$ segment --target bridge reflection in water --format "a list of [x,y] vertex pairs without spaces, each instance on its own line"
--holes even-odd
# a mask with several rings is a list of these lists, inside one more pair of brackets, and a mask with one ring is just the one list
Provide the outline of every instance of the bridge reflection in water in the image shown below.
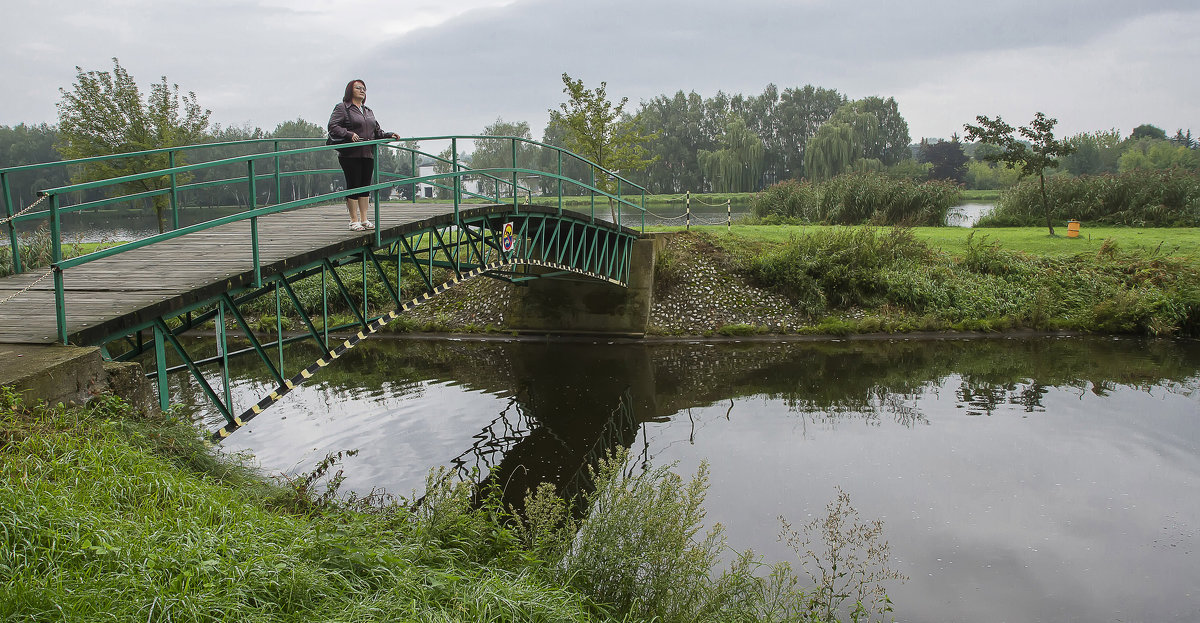
[[[358,447],[364,451],[350,466],[347,486],[366,489],[379,485],[403,494],[420,487],[429,468],[448,464],[464,477],[472,474],[501,487],[514,503],[539,482],[553,482],[562,493],[573,494],[595,458],[616,448],[630,449],[632,470],[666,449],[660,436],[669,427],[677,443],[695,443],[714,418],[737,420],[750,396],[783,403],[795,414],[795,424],[804,436],[853,422],[918,430],[932,426],[926,393],[947,394],[963,416],[987,416],[1015,409],[1025,413],[1043,412],[1045,396],[1057,388],[1102,393],[1136,379],[1189,387],[1200,370],[1200,353],[1168,341],[1142,343],[1082,339],[894,341],[842,341],[712,344],[567,341],[403,340],[366,344],[340,366],[301,390],[293,405],[255,421],[243,439],[236,435],[226,442],[230,450],[250,449],[271,469],[305,469],[326,453]],[[232,369],[236,391],[254,395],[266,380],[244,363]],[[204,401],[184,393],[180,398],[197,405]],[[680,426],[690,430],[679,440]]]

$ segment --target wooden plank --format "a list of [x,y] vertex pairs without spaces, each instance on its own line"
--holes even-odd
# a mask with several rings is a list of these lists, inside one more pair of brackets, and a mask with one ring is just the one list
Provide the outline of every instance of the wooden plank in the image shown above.
[[[154,307],[204,289],[218,288],[227,279],[245,280],[253,271],[250,222],[241,221],[125,252],[67,270],[64,275],[68,332],[142,314]],[[374,232],[356,232],[346,228],[347,216],[344,205],[330,204],[264,216],[258,219],[259,251],[264,276],[297,264],[299,258],[317,259],[373,242]],[[13,297],[0,306],[0,342],[50,343],[57,340],[53,277],[31,285],[46,273],[44,268],[0,279],[0,301]],[[382,236],[395,237],[408,228],[453,214],[453,204],[383,204],[377,224]],[[504,206],[464,206],[459,212],[465,216],[472,213],[508,209]]]

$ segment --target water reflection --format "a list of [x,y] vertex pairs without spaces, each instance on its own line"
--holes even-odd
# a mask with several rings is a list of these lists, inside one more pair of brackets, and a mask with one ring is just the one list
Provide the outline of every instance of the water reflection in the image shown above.
[[[442,464],[495,481],[515,502],[537,482],[548,481],[567,494],[588,486],[581,476],[596,456],[617,446],[632,449],[631,470],[650,461],[691,472],[702,459],[713,465],[708,517],[727,526],[732,545],[777,557],[790,555],[775,542],[779,514],[800,522],[821,511],[837,483],[849,492],[865,517],[883,517],[901,569],[914,580],[892,592],[901,620],[1096,620],[1195,620],[1199,612],[1200,528],[1200,346],[1197,342],[1064,338],[965,340],[865,340],[719,343],[653,343],[373,340],[355,349],[225,443],[225,450],[252,450],[268,470],[307,470],[327,453],[356,447],[361,453],[346,465],[347,485],[362,491],[378,485],[403,494],[421,486],[428,468]],[[246,360],[235,361],[235,392],[251,403],[270,388]],[[295,349],[286,358],[299,368],[316,356]]]

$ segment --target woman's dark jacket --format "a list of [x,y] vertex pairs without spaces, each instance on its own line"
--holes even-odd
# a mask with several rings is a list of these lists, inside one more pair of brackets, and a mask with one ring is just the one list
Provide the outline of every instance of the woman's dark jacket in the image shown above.
[[[335,106],[328,123],[328,132],[331,139],[349,142],[351,133],[355,133],[363,140],[370,140],[389,137],[392,133],[382,131],[370,108],[364,105],[360,108],[351,104],[343,102]],[[338,149],[339,157],[373,158],[373,146],[355,146]]]

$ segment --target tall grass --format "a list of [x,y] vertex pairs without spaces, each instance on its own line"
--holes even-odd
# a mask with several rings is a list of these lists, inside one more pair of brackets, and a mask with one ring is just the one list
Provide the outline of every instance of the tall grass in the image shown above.
[[[422,504],[378,494],[337,496],[336,455],[322,462],[314,473],[271,485],[244,463],[214,455],[191,426],[169,416],[142,417],[116,398],[101,397],[79,409],[25,404],[6,387],[0,391],[0,620],[227,621],[631,621],[819,620],[828,612],[863,614],[864,610],[823,589],[808,591],[788,563],[768,568],[750,553],[742,553],[719,575],[713,567],[726,550],[718,529],[700,537],[706,471],[687,482],[663,468],[631,475],[621,454],[600,465],[586,516],[544,487],[532,495],[524,517],[502,507],[498,493],[480,495],[471,486],[432,472]],[[839,546],[887,547],[879,543],[854,543],[847,536]],[[874,590],[856,580],[853,589]]]
[[[128,427],[129,414],[116,402],[102,401],[84,410],[25,406],[5,395],[0,432],[0,620],[244,621],[485,620],[508,621],[535,620],[593,621],[599,611],[568,590],[542,581],[526,570],[480,564],[469,551],[423,541],[433,533],[412,517],[395,513],[364,514],[296,505],[286,488],[231,486],[228,476],[216,481],[202,465],[211,460],[177,460],[151,450],[163,435],[175,436],[186,456],[206,452],[194,431],[183,441],[186,424],[165,422]],[[487,531],[458,535],[460,543],[494,543],[495,523]]]
[[918,184],[908,180],[892,178],[874,171],[842,175],[818,184],[789,180],[772,186],[755,196],[751,204],[752,215],[766,222],[795,222],[833,224],[918,225],[945,225],[949,210],[960,203],[961,192],[958,186],[942,181],[931,181]]
[[[49,266],[53,260],[52,238],[48,229],[44,227],[18,235],[18,248],[20,252],[22,265],[26,271]],[[64,259],[75,257],[121,243],[117,241],[107,240],[91,243],[84,243],[79,238],[63,240],[61,250]],[[0,246],[0,276],[13,275],[14,267],[11,246]]]
[[[1046,191],[1053,222],[1061,223],[1072,219],[1091,224],[1148,227],[1200,227],[1200,174],[1180,169],[1163,170],[1136,170],[1123,173],[1092,176],[1054,176],[1046,180]],[[1001,197],[995,209],[980,220],[977,226],[1031,226],[1044,225],[1045,221],[1039,184],[1036,179],[1026,179]]]

